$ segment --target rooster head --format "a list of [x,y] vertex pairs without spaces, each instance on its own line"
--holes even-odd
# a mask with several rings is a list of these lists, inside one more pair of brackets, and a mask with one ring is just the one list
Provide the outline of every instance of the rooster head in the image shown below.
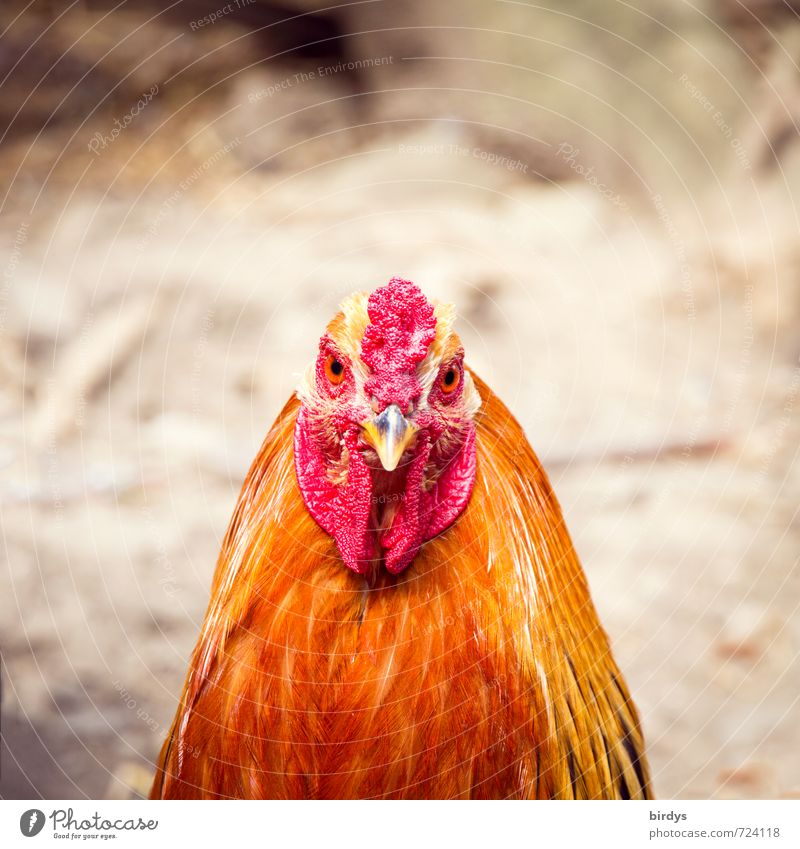
[[411,564],[421,545],[449,527],[466,506],[476,477],[475,418],[481,399],[463,362],[464,351],[452,328],[454,311],[451,305],[429,302],[419,288],[409,281],[395,278],[371,294],[356,293],[344,301],[319,342],[319,353],[298,390],[300,404],[294,436],[295,468],[304,503],[318,524],[334,538],[344,563],[357,574],[373,574],[382,560],[390,573],[399,573]]

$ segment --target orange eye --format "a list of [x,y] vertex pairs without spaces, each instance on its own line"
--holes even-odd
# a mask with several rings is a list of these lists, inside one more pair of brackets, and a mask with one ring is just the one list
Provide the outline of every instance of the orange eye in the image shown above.
[[443,393],[448,394],[452,393],[459,385],[461,377],[461,372],[458,366],[453,365],[446,370],[441,377],[440,382],[440,387]]
[[325,374],[332,385],[339,385],[344,380],[345,370],[343,363],[335,356],[331,354],[325,359]]

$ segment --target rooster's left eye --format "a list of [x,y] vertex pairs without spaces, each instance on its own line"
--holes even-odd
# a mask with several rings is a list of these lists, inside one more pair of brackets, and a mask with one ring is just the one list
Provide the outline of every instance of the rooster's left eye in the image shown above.
[[326,358],[325,365],[325,372],[327,377],[331,384],[338,385],[343,381],[345,374],[344,364],[332,354]]
[[457,365],[452,365],[444,372],[440,380],[440,386],[442,391],[446,394],[452,393],[459,385],[461,375],[460,370]]

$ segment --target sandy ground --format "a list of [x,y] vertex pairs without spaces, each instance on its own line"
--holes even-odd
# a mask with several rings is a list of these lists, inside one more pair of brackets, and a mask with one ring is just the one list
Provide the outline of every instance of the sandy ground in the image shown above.
[[[775,169],[745,168],[723,139],[726,161],[689,186],[673,177],[648,188],[624,178],[569,134],[560,137],[579,151],[574,159],[556,143],[456,121],[437,102],[416,118],[406,116],[402,91],[354,108],[351,83],[342,73],[263,94],[297,70],[286,64],[253,66],[219,86],[165,84],[156,43],[149,66],[162,89],[119,136],[94,154],[87,147],[95,132],[106,134],[152,82],[140,72],[115,102],[90,115],[75,104],[69,121],[7,137],[1,161],[8,189],[3,209],[4,275],[0,292],[0,510],[5,578],[0,603],[3,750],[0,795],[6,797],[132,797],[145,794],[205,608],[216,553],[248,463],[313,352],[321,330],[343,295],[401,274],[456,305],[469,362],[511,405],[552,477],[603,619],[642,714],[657,793],[663,797],[770,797],[800,795],[799,485],[798,218],[791,189],[800,161],[794,145]],[[231,38],[221,25],[201,46],[171,48],[172,62],[190,63]],[[383,86],[397,68],[382,68],[369,79]],[[221,61],[205,74],[214,81],[227,73]],[[246,50],[229,59],[234,68],[248,64]]]

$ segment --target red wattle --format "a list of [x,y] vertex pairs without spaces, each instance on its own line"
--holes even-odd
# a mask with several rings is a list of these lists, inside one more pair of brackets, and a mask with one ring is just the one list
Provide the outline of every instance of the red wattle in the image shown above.
[[467,506],[475,480],[476,455],[474,426],[470,425],[463,442],[428,492],[423,489],[424,474],[431,455],[430,438],[426,435],[418,440],[416,452],[407,469],[402,502],[389,529],[379,532],[370,524],[373,490],[372,473],[358,447],[358,437],[352,430],[344,437],[349,456],[346,482],[338,485],[331,484],[327,475],[329,462],[314,440],[308,413],[302,407],[298,413],[294,442],[296,474],[304,502],[316,522],[334,538],[345,565],[358,574],[366,574],[382,548],[386,569],[394,575],[404,571],[413,561],[421,546],[447,529]]
[[366,574],[374,557],[374,541],[369,530],[372,488],[371,474],[357,446],[358,435],[351,431],[344,438],[349,454],[347,483],[336,486],[327,477],[328,463],[323,453],[315,444],[307,412],[301,407],[298,413],[294,436],[295,469],[304,503],[317,523],[335,539],[340,553],[346,565],[358,574]]

